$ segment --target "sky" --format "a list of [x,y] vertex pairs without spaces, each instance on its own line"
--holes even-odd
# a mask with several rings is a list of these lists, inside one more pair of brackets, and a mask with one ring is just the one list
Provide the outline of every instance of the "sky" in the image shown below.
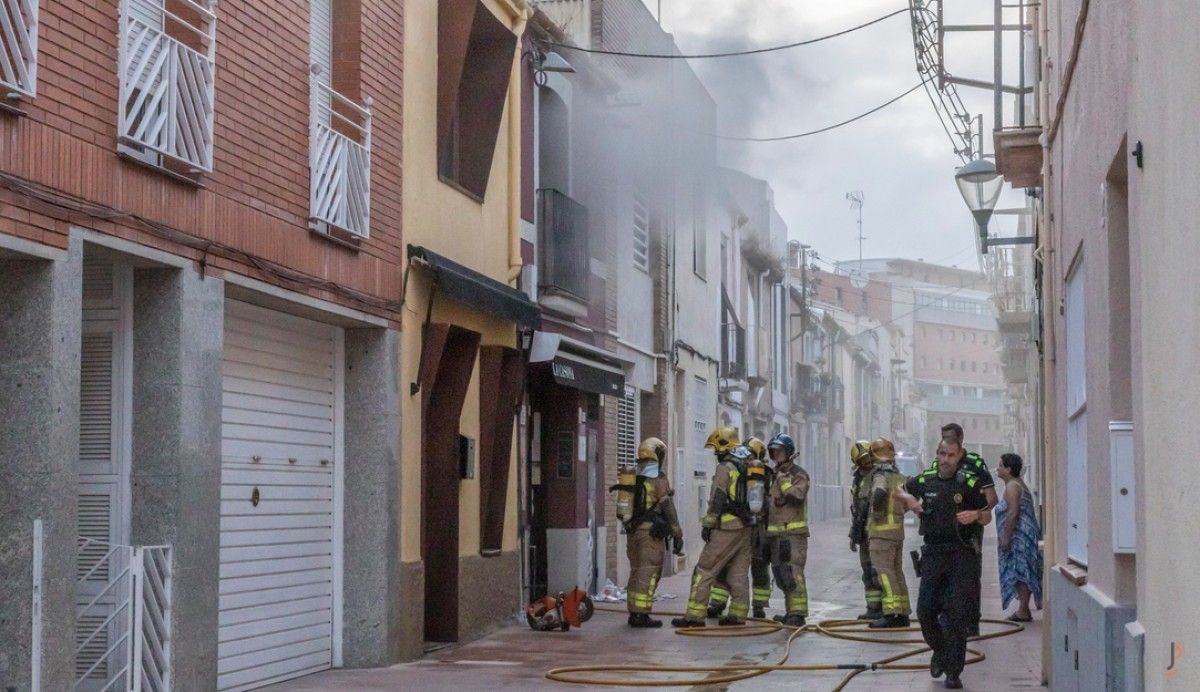
[[[978,267],[973,221],[953,181],[954,169],[961,164],[926,95],[921,90],[858,122],[814,137],[779,143],[722,143],[721,163],[770,182],[792,239],[801,240],[829,261],[858,259],[857,218],[845,193],[862,190],[865,200],[863,211],[863,257],[905,257],[973,269]],[[817,44],[756,56],[690,61],[717,104],[720,135],[770,137],[815,129],[848,119],[891,99],[918,84],[909,19],[904,13],[867,28]],[[735,50],[785,44],[843,30],[908,6],[906,0],[661,0],[663,29],[673,34],[683,54]],[[954,36],[946,41],[946,70],[957,75],[990,81],[993,62],[991,33]],[[946,5],[947,24],[992,23],[991,0],[957,0]],[[985,149],[991,153],[992,92],[960,87],[959,91],[970,113],[984,113]],[[1024,193],[1006,187],[998,207],[1022,206]],[[1009,41],[1006,76],[1011,83],[1017,79],[1016,45]],[[658,0],[644,0],[653,14],[658,12]],[[1011,217],[992,222],[1011,229]]]

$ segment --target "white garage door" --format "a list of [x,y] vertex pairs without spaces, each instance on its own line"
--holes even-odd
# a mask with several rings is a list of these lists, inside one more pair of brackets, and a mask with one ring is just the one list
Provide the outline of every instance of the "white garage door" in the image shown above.
[[341,525],[338,495],[340,459],[340,329],[244,303],[226,302],[223,370],[223,404],[218,687],[223,690],[247,689],[328,668],[335,662],[334,623],[339,621]]

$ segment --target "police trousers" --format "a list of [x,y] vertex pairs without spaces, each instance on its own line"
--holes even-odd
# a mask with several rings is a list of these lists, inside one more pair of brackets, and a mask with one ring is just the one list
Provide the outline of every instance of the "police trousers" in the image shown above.
[[924,640],[933,650],[932,657],[947,673],[960,674],[965,664],[967,639],[973,620],[973,593],[981,579],[974,567],[975,551],[961,544],[926,546],[922,550],[920,573],[920,589],[917,611]]
[[719,576],[725,572],[730,594],[729,615],[744,620],[749,610],[749,584],[748,575],[751,559],[751,527],[745,527],[740,529],[713,529],[710,541],[704,547],[694,570],[687,608],[687,618],[694,620],[702,620],[706,617],[710,593]]
[[903,569],[903,541],[871,537],[869,541],[870,560],[882,589],[882,612],[886,615],[909,615],[911,610],[906,582]]
[[648,521],[627,535],[627,555],[630,565],[630,574],[627,586],[627,608],[630,613],[647,613],[651,612],[654,595],[662,570],[664,558],[664,540],[650,536],[651,525]]
[[775,584],[784,592],[786,615],[808,616],[808,598],[804,571],[807,557],[808,536],[798,535],[780,535],[770,538],[771,566],[775,576]]

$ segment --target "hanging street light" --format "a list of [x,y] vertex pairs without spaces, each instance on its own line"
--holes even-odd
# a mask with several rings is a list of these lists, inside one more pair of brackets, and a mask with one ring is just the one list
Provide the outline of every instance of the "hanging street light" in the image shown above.
[[979,227],[980,236],[986,240],[987,236],[987,226],[992,216],[1003,186],[1004,181],[991,160],[979,158],[957,169],[955,180],[964,199]]

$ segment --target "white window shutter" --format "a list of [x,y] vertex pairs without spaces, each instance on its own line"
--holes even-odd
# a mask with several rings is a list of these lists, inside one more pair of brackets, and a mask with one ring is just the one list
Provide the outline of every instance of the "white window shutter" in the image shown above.
[[319,66],[318,80],[328,85],[332,84],[331,76],[332,66],[332,0],[311,0],[310,64]]

